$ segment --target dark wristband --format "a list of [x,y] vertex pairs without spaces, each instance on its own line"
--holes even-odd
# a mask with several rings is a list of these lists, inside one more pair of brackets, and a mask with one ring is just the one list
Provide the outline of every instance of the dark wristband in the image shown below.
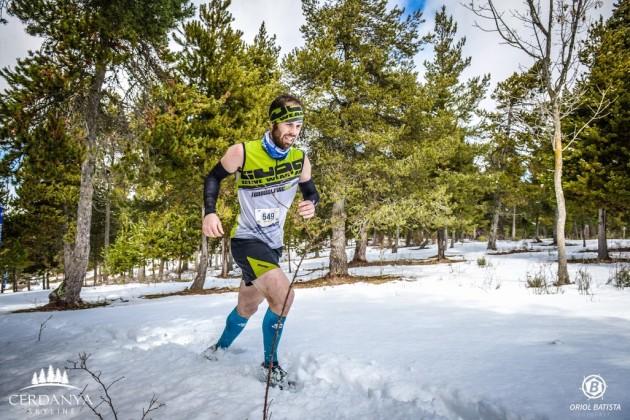
[[298,184],[300,188],[304,200],[309,200],[313,202],[316,207],[319,203],[320,197],[312,178],[307,181]]

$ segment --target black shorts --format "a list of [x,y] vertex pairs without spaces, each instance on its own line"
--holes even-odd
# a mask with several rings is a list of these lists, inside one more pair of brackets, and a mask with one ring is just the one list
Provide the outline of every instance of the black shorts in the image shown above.
[[282,248],[272,249],[265,243],[256,239],[251,239],[231,238],[231,250],[233,259],[241,269],[243,280],[247,286],[251,286],[253,280],[259,277],[266,272],[279,267],[279,261],[282,254]]

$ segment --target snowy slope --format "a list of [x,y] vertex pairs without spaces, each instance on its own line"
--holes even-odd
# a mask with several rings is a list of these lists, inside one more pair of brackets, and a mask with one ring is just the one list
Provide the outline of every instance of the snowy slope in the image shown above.
[[[401,248],[398,255],[371,249],[368,258],[383,265],[352,269],[354,275],[394,274],[404,280],[381,284],[357,284],[299,290],[280,345],[280,363],[302,380],[304,387],[296,392],[271,390],[272,419],[559,419],[603,417],[630,420],[630,292],[606,284],[614,265],[570,264],[571,275],[584,268],[593,277],[593,296],[579,295],[576,285],[565,286],[559,294],[537,295],[523,285],[527,274],[553,268],[554,252],[547,247],[536,247],[540,252],[505,255],[486,255],[484,243],[457,244],[448,254],[465,258],[464,262],[426,266],[389,264],[393,261],[435,256],[435,249],[421,250]],[[0,366],[0,419],[44,418],[65,419],[94,418],[93,414],[75,402],[54,401],[51,396],[74,393],[64,388],[53,386],[30,388],[32,375],[51,366],[62,371],[83,352],[91,354],[88,366],[101,373],[102,382],[109,384],[124,376],[109,389],[120,419],[140,418],[154,393],[164,406],[146,416],[157,419],[262,419],[264,387],[254,376],[262,357],[261,319],[267,307],[263,304],[232,348],[215,362],[204,360],[198,354],[216,340],[236,299],[235,293],[200,296],[176,296],[153,300],[139,298],[142,294],[182,290],[188,283],[86,288],[82,295],[86,300],[119,299],[107,307],[72,312],[12,314],[8,311],[45,301],[45,291],[0,295]],[[85,372],[66,369],[71,385],[84,389],[95,403],[103,393]],[[604,396],[589,400],[580,387],[588,375],[599,375],[607,384]],[[302,281],[320,274],[327,264],[324,257],[306,260],[298,278]],[[208,277],[207,288],[239,283]],[[579,253],[581,245],[568,248],[579,257],[593,255]],[[500,244],[505,249],[521,247],[520,242]],[[477,257],[486,256],[487,266],[478,266]],[[100,408],[105,418],[113,418],[104,405]],[[38,341],[41,324],[52,314]]]

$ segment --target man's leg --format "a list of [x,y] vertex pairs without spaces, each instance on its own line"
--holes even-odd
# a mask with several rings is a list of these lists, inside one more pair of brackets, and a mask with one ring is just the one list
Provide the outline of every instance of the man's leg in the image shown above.
[[272,362],[277,363],[278,359],[277,355],[277,351],[286,318],[294,299],[294,290],[289,288],[290,283],[283,271],[279,268],[275,268],[263,274],[253,282],[256,287],[267,300],[269,304],[269,308],[266,313],[262,323],[265,362],[267,365]]
[[259,305],[264,299],[263,294],[252,285],[246,286],[243,280],[241,282],[238,297],[238,301],[237,305],[227,318],[225,328],[221,337],[215,345],[216,348],[228,348],[245,327],[249,319],[257,310]]

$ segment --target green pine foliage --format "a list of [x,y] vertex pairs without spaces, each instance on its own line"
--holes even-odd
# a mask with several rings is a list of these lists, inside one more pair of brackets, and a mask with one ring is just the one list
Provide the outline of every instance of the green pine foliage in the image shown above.
[[187,0],[154,1],[148,0],[140,2],[127,0],[99,1],[51,1],[11,0],[8,5],[8,13],[23,22],[28,33],[42,38],[42,48],[20,62],[14,70],[3,69],[2,74],[11,87],[1,98],[0,117],[3,129],[2,138],[5,143],[17,141],[10,149],[28,153],[28,148],[20,147],[33,131],[45,132],[39,139],[54,142],[57,133],[45,124],[51,116],[62,123],[74,149],[80,152],[78,162],[67,162],[68,173],[79,168],[80,178],[76,203],[68,201],[68,212],[76,215],[74,225],[68,224],[64,237],[64,284],[51,294],[51,301],[57,305],[74,307],[81,304],[80,293],[90,254],[90,234],[97,152],[104,137],[102,118],[110,93],[116,89],[125,89],[117,77],[124,72],[129,86],[145,86],[159,65],[155,57],[167,46],[167,35],[177,22],[190,14],[192,9]]
[[588,73],[580,85],[586,92],[583,102],[568,125],[574,130],[578,130],[592,118],[592,111],[602,99],[602,92],[606,95],[604,100],[610,102],[605,114],[588,124],[569,150],[567,165],[567,188],[579,202],[592,211],[602,207],[617,215],[627,214],[630,209],[630,117],[630,48],[630,1],[618,1],[611,17],[607,22],[599,22],[591,28],[589,42],[581,60],[588,66]]
[[[466,40],[457,36],[457,24],[443,7],[436,12],[433,31],[421,39],[422,12],[391,7],[387,0],[303,0],[303,44],[280,60],[280,49],[264,22],[253,41],[248,43],[234,26],[230,0],[210,0],[194,15],[189,1],[0,0],[1,15],[22,20],[29,33],[42,37],[42,48],[0,73],[10,87],[0,95],[0,178],[12,188],[0,191],[6,211],[0,268],[18,279],[65,271],[67,285],[59,289],[70,294],[68,305],[76,304],[85,271],[97,266],[117,280],[172,261],[201,261],[193,288],[202,288],[211,253],[225,248],[227,238],[207,240],[199,230],[203,213],[202,181],[230,145],[260,138],[268,127],[267,106],[278,93],[294,93],[305,102],[307,119],[298,145],[306,149],[322,199],[317,218],[306,222],[291,215],[285,227],[285,244],[301,252],[314,236],[331,242],[331,275],[347,275],[346,237],[353,237],[366,246],[368,234],[417,237],[429,232],[464,234],[484,229],[497,230],[516,206],[523,237],[539,237],[554,224],[555,199],[549,124],[544,121],[544,87],[538,82],[546,64],[543,60],[499,83],[493,95],[497,112],[484,114],[478,110],[490,80],[486,74],[462,78],[472,61],[462,53]],[[630,200],[628,135],[629,1],[617,1],[612,18],[592,27],[582,58],[587,71],[579,84],[566,93],[585,92],[582,106],[561,109],[571,117],[563,122],[562,132],[569,136],[588,122],[575,141],[564,143],[568,220],[580,225],[593,220],[596,206],[605,206],[616,229],[626,223]],[[235,222],[239,208],[232,177],[223,181],[217,210],[228,235]],[[433,51],[420,77],[413,61],[423,46]],[[604,91],[611,102],[604,115],[589,121]],[[177,24],[175,51],[168,51],[168,34]]]
[[[143,142],[149,146],[146,158],[152,170],[144,171],[144,184],[153,188],[159,182],[165,218],[174,207],[183,211],[188,220],[199,220],[203,214],[203,201],[200,192],[204,178],[230,145],[260,138],[266,128],[268,104],[281,89],[277,64],[279,48],[275,46],[275,37],[268,35],[264,23],[250,46],[242,40],[242,33],[232,28],[233,17],[229,11],[230,1],[216,0],[200,6],[198,18],[184,23],[175,38],[181,49],[175,56],[173,77],[154,89],[138,124]],[[236,220],[238,207],[233,183],[231,179],[223,182],[218,210],[225,231],[229,233]],[[196,222],[191,224],[195,237],[190,243],[201,243],[202,260],[208,259],[205,241]],[[194,288],[201,288],[205,279],[206,265],[200,263]]]
[[[412,163],[408,174],[405,190],[408,198],[410,192],[419,204],[427,209],[414,217],[416,228],[433,230],[446,228],[462,232],[471,230],[480,217],[479,203],[484,191],[476,161],[483,152],[483,147],[475,139],[479,134],[479,103],[484,96],[489,80],[489,75],[462,81],[462,72],[470,65],[471,57],[463,58],[462,49],[465,44],[465,38],[456,41],[457,26],[444,7],[436,13],[434,31],[424,38],[433,48],[434,55],[431,61],[425,61],[425,82],[419,89],[408,115],[409,132],[405,139],[406,143],[402,162],[408,158]],[[424,219],[417,217],[422,214],[429,216]],[[443,256],[442,243],[439,254]],[[434,214],[429,209],[437,210]],[[405,151],[409,157],[404,157]]]
[[331,275],[347,275],[344,247],[347,216],[351,221],[367,216],[374,219],[379,205],[395,185],[396,175],[393,170],[392,148],[400,136],[404,113],[404,105],[414,92],[415,74],[413,70],[413,57],[419,51],[421,43],[416,31],[421,21],[421,11],[415,11],[403,18],[403,10],[396,7],[388,10],[387,0],[362,1],[354,0],[327,2],[304,0],[301,7],[308,23],[301,28],[305,45],[290,53],[282,62],[290,83],[304,99],[307,105],[307,122],[309,130],[306,137],[318,184],[325,202],[332,204],[333,251],[331,255]]

